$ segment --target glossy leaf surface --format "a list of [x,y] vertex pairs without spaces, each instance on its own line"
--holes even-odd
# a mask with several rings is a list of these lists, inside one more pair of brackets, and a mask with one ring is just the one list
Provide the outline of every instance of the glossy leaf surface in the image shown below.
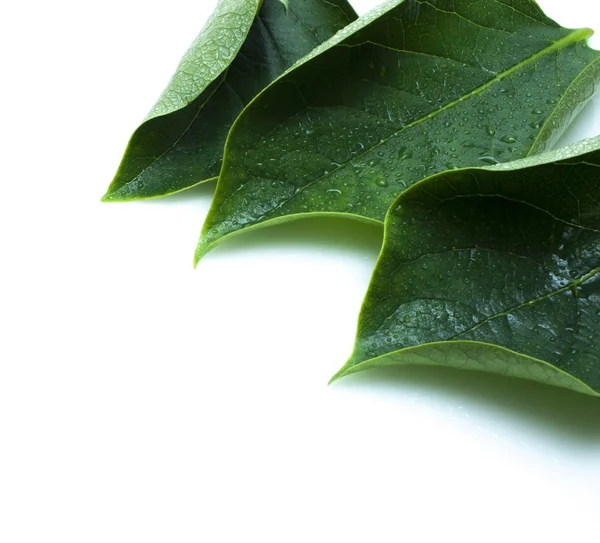
[[363,220],[382,222],[391,203],[403,191],[426,176],[448,169],[510,161],[548,149],[580,108],[596,92],[600,55],[585,44],[591,30],[566,30],[545,16],[534,1],[407,0],[388,4],[352,24],[260,94],[236,121],[227,144],[226,158],[213,203],[202,232],[197,259],[225,237],[245,229],[303,217],[311,213],[342,214]]
[[432,364],[487,371],[531,379],[600,396],[600,208],[600,137],[564,149],[491,169],[467,169],[439,174],[417,184],[397,198],[386,219],[384,245],[361,311],[355,348],[349,361],[336,377],[381,365]]
[[215,12],[182,60],[173,78],[145,121],[133,134],[116,175],[103,200],[112,201],[155,197],[179,191],[218,176],[221,165],[224,144],[231,126],[243,108],[265,87],[301,58],[357,17],[346,0],[295,0],[289,3],[276,0],[240,0],[220,0]]

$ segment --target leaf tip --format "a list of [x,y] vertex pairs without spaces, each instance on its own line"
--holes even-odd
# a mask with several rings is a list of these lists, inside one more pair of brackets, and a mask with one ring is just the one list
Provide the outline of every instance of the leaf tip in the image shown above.
[[106,192],[100,199],[100,201],[105,203],[108,202],[114,202],[115,200],[114,196],[109,192]]
[[101,202],[121,202],[134,199],[135,198],[127,197],[118,189],[115,190],[111,185],[106,192],[100,199]]
[[201,239],[198,244],[194,255],[193,266],[195,270],[198,264],[203,257],[209,252],[212,247],[212,245]]
[[142,194],[134,192],[128,189],[119,188],[112,190],[109,186],[109,188],[105,195],[101,197],[101,202],[126,202],[147,200],[159,196],[165,196],[168,194]]
[[194,268],[196,268],[200,260],[210,251],[216,246],[220,244],[224,236],[219,236],[206,222],[202,229],[195,253],[194,258]]
[[349,368],[349,364],[347,362],[339,371],[332,376],[328,383],[328,386],[332,384],[343,377],[346,376]]

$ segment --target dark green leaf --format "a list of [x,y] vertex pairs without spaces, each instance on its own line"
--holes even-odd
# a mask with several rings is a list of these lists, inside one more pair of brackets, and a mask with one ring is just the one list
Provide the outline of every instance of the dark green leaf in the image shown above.
[[600,394],[600,153],[600,136],[563,150],[488,169],[468,169],[438,174],[419,183],[399,196],[387,216],[383,249],[361,311],[355,348],[350,360],[335,378],[375,366],[417,364],[442,365],[493,372],[532,379],[594,395]]
[[112,201],[156,197],[185,189],[217,176],[221,167],[223,148],[230,127],[245,105],[265,87],[297,61],[354,19],[356,15],[346,0],[295,0],[290,3],[274,0],[254,0],[220,0],[215,12],[182,60],[172,80],[144,122],[133,134],[116,175],[103,200]]
[[407,0],[387,5],[353,23],[261,93],[236,121],[227,144],[226,157],[213,204],[202,232],[197,259],[225,237],[243,230],[307,216],[312,213],[338,214],[381,223],[390,204],[402,191],[424,177],[447,169],[509,161],[549,149],[582,105],[595,93],[600,66],[599,53],[585,45],[590,30],[566,30],[545,16],[533,0],[429,0]]

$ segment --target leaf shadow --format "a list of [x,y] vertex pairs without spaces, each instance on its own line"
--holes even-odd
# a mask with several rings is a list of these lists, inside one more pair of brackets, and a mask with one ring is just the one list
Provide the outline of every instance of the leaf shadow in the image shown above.
[[226,256],[233,254],[281,252],[283,250],[295,251],[299,248],[313,252],[341,253],[349,255],[359,255],[366,259],[375,260],[379,254],[383,240],[383,226],[342,217],[310,216],[295,220],[245,232],[238,236],[233,236],[216,247],[209,253],[208,258],[213,255]]
[[474,371],[462,371],[451,368],[424,366],[377,368],[345,377],[334,385],[350,388],[371,388],[378,392],[398,393],[402,391],[411,395],[430,396],[434,394],[453,403],[469,405],[479,412],[483,412],[535,431],[571,441],[576,440],[578,445],[600,452],[600,399],[563,389],[526,380]]
[[[376,394],[384,393],[429,396],[435,395],[454,404],[468,404],[475,411],[488,414],[555,438],[575,441],[581,446],[600,453],[600,399],[535,382],[472,371],[460,371],[453,368],[408,366],[389,368],[378,368],[348,376],[332,385],[338,387],[367,389]],[[375,224],[364,223],[349,218],[312,216],[246,232],[228,239],[209,253],[206,258],[234,258],[262,253],[280,253],[283,249],[294,253],[298,248],[318,252],[334,251],[375,260],[379,253],[383,237],[383,228]],[[156,200],[149,200],[142,203],[152,205],[157,203],[169,205],[201,201],[210,204],[215,188],[215,182],[207,182],[182,192]]]
[[[307,215],[290,221],[241,232],[240,235],[231,236],[212,250],[206,258],[218,257],[231,257],[262,253],[278,253],[285,249],[292,252],[300,248],[314,252],[340,252],[345,254],[360,255],[366,259],[375,260],[379,254],[383,240],[383,225],[342,217],[332,217],[313,215]],[[163,206],[196,204],[207,209],[212,200],[216,185],[214,181],[209,181],[188,189],[161,198],[138,201],[138,205]]]
[[168,195],[145,200],[140,200],[139,203],[146,205],[178,205],[183,203],[187,203],[201,201],[210,205],[215,191],[216,185],[215,180],[209,180],[193,187]]

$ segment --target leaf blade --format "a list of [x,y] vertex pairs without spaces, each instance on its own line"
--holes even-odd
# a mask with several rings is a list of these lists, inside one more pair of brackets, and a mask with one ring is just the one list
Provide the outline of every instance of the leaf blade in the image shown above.
[[[386,219],[384,246],[361,310],[355,348],[349,360],[333,379],[379,365],[436,364],[465,367],[523,377],[600,396],[600,360],[595,349],[600,333],[600,187],[597,182],[600,165],[600,137],[567,148],[495,167],[442,173],[418,183],[398,198]],[[476,354],[460,354],[463,348]]]
[[[226,159],[212,207],[203,228],[195,260],[206,253],[220,237],[278,217],[298,218],[304,213],[345,213],[382,222],[389,205],[400,192],[423,177],[451,167],[480,165],[484,161],[515,160],[553,143],[571,119],[573,111],[594,95],[600,73],[598,54],[583,43],[592,32],[587,29],[568,31],[540,14],[536,26],[525,37],[517,33],[526,24],[532,26],[530,14],[517,21],[514,17],[506,28],[488,30],[487,51],[502,47],[503,62],[509,62],[517,49],[522,59],[497,72],[503,64],[493,57],[487,65],[473,65],[473,43],[463,47],[457,60],[435,41],[418,51],[420,35],[408,36],[399,32],[411,24],[417,29],[448,26],[453,21],[456,39],[465,41],[464,21],[458,9],[468,9],[473,4],[465,1],[454,2],[456,13],[440,11],[438,4],[407,0],[396,5],[388,4],[383,16],[355,22],[328,43],[261,93],[237,120],[227,145]],[[512,120],[495,111],[503,102],[503,111],[515,109]],[[486,13],[478,13],[473,29],[488,21]],[[489,1],[483,4],[502,10],[507,6],[501,2]],[[425,90],[420,75],[434,73]],[[558,68],[561,75],[551,86],[546,83]],[[520,114],[527,121],[524,127],[518,122]],[[454,143],[444,136],[453,131]],[[531,104],[533,97],[540,102],[539,108]],[[521,2],[521,7],[531,7],[532,2]],[[505,97],[491,96],[504,90]],[[457,131],[470,131],[469,138]],[[422,6],[431,6],[426,14]]]
[[230,127],[246,104],[267,85],[299,59],[356,17],[346,0],[336,0],[326,3],[319,0],[300,0],[288,8],[278,0],[220,0],[215,12],[182,60],[173,78],[146,119],[133,134],[118,170],[103,200],[114,201],[156,197],[181,191],[218,176],[221,164],[223,148]]

